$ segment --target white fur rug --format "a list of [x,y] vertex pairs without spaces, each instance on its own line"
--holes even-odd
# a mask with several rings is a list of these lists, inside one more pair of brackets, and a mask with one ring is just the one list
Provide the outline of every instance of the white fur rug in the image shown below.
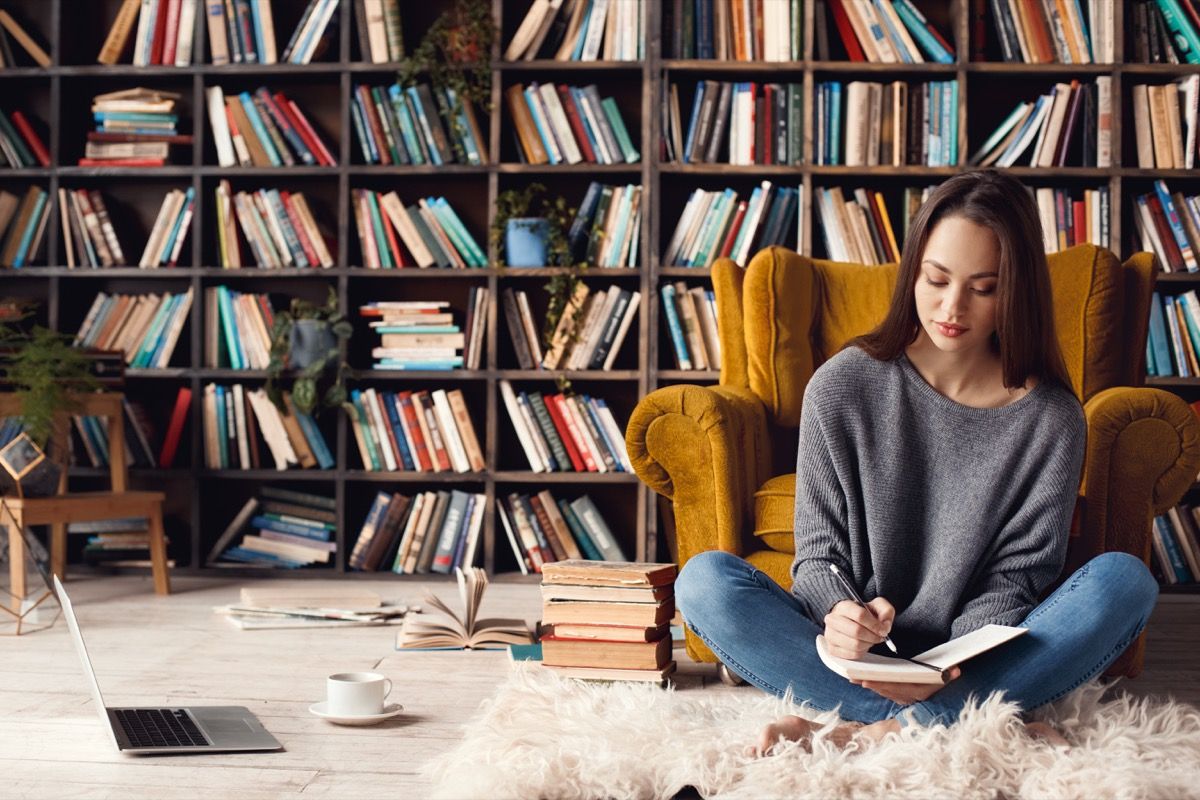
[[776,746],[768,758],[752,758],[743,753],[765,724],[790,712],[832,724],[833,714],[807,711],[751,688],[700,687],[694,679],[673,690],[644,685],[588,683],[565,680],[535,664],[515,663],[512,675],[464,729],[462,743],[425,767],[425,775],[434,782],[436,798],[669,798],[690,785],[705,797],[736,798],[786,797],[807,798],[1200,798],[1200,709],[1180,702],[1137,698],[1093,681],[1036,716],[1054,724],[1072,744],[1065,751],[1026,736],[1015,705],[993,697],[965,710],[956,726],[923,729],[911,727],[873,746],[852,744],[842,752],[825,740],[831,724],[815,736],[812,754],[793,743]]

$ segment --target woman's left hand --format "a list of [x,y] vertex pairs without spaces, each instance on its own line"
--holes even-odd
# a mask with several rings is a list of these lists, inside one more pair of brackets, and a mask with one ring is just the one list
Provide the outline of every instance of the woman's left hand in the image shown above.
[[[859,685],[901,705],[907,705],[928,699],[946,684],[925,684],[867,681],[850,681],[855,684]],[[961,669],[957,665],[950,670],[949,677],[951,681],[961,676]]]

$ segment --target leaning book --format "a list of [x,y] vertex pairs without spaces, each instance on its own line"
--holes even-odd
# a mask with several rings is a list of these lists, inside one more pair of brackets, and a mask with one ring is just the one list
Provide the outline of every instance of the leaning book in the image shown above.
[[525,644],[534,641],[526,621],[519,619],[497,618],[481,619],[476,616],[488,583],[486,572],[480,568],[474,567],[466,572],[456,567],[456,574],[463,612],[460,616],[435,595],[427,594],[425,600],[441,614],[441,618],[431,618],[426,615],[407,616],[397,637],[396,650],[409,650],[503,649],[512,644]]

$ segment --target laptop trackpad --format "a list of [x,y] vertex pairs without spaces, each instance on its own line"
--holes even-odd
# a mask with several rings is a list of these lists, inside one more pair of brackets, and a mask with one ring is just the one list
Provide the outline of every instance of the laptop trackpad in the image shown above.
[[241,707],[191,707],[190,710],[210,739],[213,744],[242,743],[249,739],[261,737],[266,733],[248,709]]

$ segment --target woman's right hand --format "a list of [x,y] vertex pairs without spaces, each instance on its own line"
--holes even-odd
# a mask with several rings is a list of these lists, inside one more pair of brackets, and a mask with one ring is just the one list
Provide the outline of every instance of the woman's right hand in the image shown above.
[[895,609],[885,598],[877,597],[867,603],[869,610],[850,600],[839,601],[824,618],[825,627],[824,636],[830,653],[838,657],[856,660],[861,659],[871,647],[883,641],[890,631],[895,615]]

